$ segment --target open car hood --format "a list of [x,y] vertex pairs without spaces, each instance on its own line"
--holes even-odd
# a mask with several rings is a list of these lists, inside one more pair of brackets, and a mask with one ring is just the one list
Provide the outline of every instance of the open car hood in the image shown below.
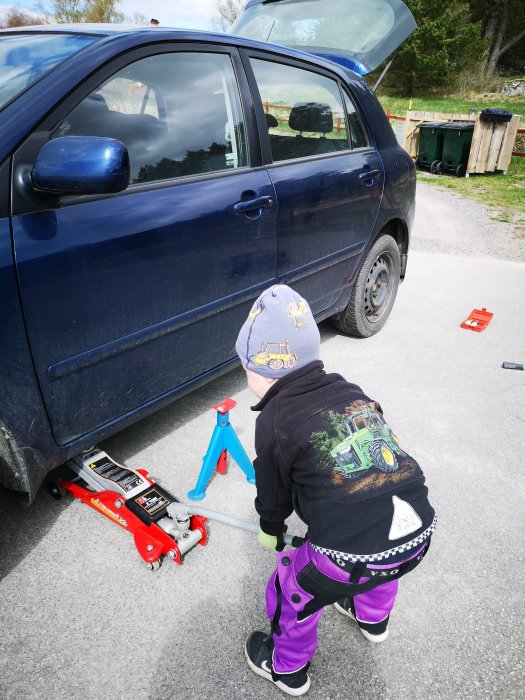
[[401,0],[248,0],[244,12],[232,27],[232,33],[248,38],[269,42],[315,54],[339,63],[363,76],[376,68],[395,51],[416,28],[416,23],[409,9]]

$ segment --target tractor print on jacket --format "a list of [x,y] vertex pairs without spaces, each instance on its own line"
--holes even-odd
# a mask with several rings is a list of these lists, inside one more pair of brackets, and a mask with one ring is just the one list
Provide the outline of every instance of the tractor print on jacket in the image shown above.
[[329,410],[326,417],[327,430],[312,434],[311,443],[318,453],[320,467],[324,470],[330,470],[332,487],[342,487],[349,493],[361,493],[365,491],[387,488],[412,479],[421,473],[417,462],[401,449],[396,437],[377,409],[377,405],[356,401],[345,409],[345,415]]

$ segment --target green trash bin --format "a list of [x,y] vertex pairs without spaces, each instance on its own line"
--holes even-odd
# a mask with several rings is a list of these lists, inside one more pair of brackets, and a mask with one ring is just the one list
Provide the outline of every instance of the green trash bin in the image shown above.
[[430,169],[434,173],[438,172],[437,168],[442,159],[442,154],[444,135],[442,128],[444,124],[443,122],[422,122],[419,126],[419,144],[417,156],[415,161],[418,168]]
[[474,123],[468,122],[450,122],[441,125],[444,136],[441,164],[438,171],[453,172],[459,177],[463,177],[466,172],[472,140],[474,127]]

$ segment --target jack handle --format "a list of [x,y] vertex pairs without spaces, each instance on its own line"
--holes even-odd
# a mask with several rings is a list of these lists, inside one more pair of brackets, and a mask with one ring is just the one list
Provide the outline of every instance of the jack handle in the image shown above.
[[[193,515],[197,515],[229,525],[233,527],[251,532],[255,534],[259,533],[259,526],[252,522],[246,521],[230,515],[195,505],[178,502],[174,502],[167,507],[168,515],[175,519],[180,518],[185,519]],[[285,533],[282,538],[285,544],[296,548],[300,547],[305,541],[304,537],[290,535]]]

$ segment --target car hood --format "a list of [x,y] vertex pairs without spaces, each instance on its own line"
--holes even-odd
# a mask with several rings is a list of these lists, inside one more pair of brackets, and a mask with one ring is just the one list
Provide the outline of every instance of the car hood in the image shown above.
[[336,62],[362,75],[369,73],[376,68],[394,52],[416,28],[416,23],[409,9],[401,0],[248,0],[244,12],[233,26],[232,32],[243,37],[269,42],[308,52]]

